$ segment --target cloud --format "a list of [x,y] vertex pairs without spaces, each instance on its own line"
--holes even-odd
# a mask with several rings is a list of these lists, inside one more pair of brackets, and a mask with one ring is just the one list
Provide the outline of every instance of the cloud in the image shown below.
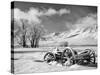
[[21,19],[25,19],[29,21],[30,23],[31,21],[37,23],[41,23],[41,19],[39,17],[44,16],[48,16],[57,15],[55,14],[59,15],[68,14],[71,12],[69,10],[65,9],[59,9],[58,11],[55,9],[51,8],[43,10],[40,10],[36,8],[31,8],[27,11],[23,11],[17,8],[13,9],[14,11],[14,19],[20,20]]
[[68,14],[70,13],[70,10],[66,9],[59,9],[58,11],[52,8],[50,8],[43,14],[47,16],[51,16],[57,14],[59,15]]
[[44,15],[49,16],[57,14],[57,11],[55,9],[49,8],[44,14]]
[[79,34],[80,34],[81,39],[83,37],[90,37],[96,39],[97,39],[97,35],[98,31],[97,33],[98,28],[97,23],[97,14],[90,14],[85,17],[83,17],[77,20],[75,24],[74,24],[69,27],[70,29],[70,35],[74,34],[72,35]]
[[69,14],[70,12],[70,10],[64,9],[60,9],[58,13],[61,15],[66,14],[66,13]]
[[92,28],[97,27],[97,14],[89,14],[89,15],[78,20],[75,25],[77,27],[75,28],[84,29],[90,27]]
[[75,29],[75,26],[70,22],[66,22],[66,26],[65,24],[66,28],[66,30],[69,31]]
[[67,30],[69,27],[69,30],[81,29],[80,30],[87,28],[92,28],[97,27],[97,14],[88,14],[87,16],[79,18],[74,24],[70,23],[71,22],[66,22],[66,24]]
[[80,30],[83,34],[84,33],[82,37],[90,37],[96,39],[97,39],[97,35],[98,31],[97,33],[98,28],[97,23],[97,14],[89,14],[89,15],[77,21],[76,25],[76,29]]
[[40,23],[41,21],[38,17],[40,13],[39,12],[38,10],[34,9],[30,10],[27,12],[21,11],[20,9],[16,8],[14,10],[14,19],[20,20],[23,19],[30,21],[32,21],[36,23]]

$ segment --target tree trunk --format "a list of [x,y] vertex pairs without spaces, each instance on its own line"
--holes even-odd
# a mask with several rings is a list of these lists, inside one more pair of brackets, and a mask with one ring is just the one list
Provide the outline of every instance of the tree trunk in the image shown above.
[[39,47],[39,37],[35,39],[35,48],[38,47]]
[[33,49],[34,45],[34,39],[32,39],[31,42],[31,46]]
[[36,47],[36,39],[35,37],[34,44],[35,49]]
[[25,35],[23,35],[23,47],[27,47],[26,42]]

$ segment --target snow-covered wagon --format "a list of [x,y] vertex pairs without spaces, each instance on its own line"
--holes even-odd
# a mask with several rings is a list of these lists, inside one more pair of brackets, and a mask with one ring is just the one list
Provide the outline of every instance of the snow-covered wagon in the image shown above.
[[58,63],[62,63],[61,64],[66,66],[76,64],[92,64],[90,63],[95,64],[95,59],[96,61],[95,56],[95,52],[91,49],[87,49],[80,51],[82,52],[77,52],[77,50],[75,50],[69,47],[68,47],[62,51],[57,52],[57,54],[55,54],[51,52],[47,52],[44,57],[44,61],[48,63],[55,61]]

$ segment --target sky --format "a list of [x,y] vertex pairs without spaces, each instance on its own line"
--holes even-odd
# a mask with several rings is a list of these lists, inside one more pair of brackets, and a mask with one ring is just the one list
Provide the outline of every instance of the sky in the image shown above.
[[[14,18],[19,20],[21,19],[25,19],[29,20],[30,23],[32,21],[38,24],[43,25],[45,29],[46,27],[47,31],[52,32],[58,32],[69,31],[75,27],[74,25],[77,25],[74,23],[76,23],[85,17],[86,17],[91,14],[93,15],[97,15],[97,7],[95,6],[84,6],[76,5],[60,4],[56,4],[42,3],[26,2],[14,2],[14,7],[12,7],[12,10],[14,10]],[[89,23],[91,20],[90,18]]]

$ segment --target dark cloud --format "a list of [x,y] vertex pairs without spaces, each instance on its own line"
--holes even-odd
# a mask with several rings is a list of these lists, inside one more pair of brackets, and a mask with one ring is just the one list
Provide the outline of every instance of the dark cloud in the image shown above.
[[[14,8],[12,9],[16,9],[17,7],[18,11],[20,11],[21,14],[20,15],[25,18],[35,20],[33,21],[40,22],[43,26],[44,24],[44,26],[48,31],[53,32],[59,32],[67,30],[69,30],[74,27],[72,26],[75,25],[75,24],[78,20],[84,18],[82,17],[86,17],[88,14],[92,14],[97,13],[97,7],[95,6],[87,6],[73,5],[63,4],[65,5],[61,4],[57,4],[43,3],[26,2],[20,2],[16,1],[15,3],[14,1]],[[33,9],[29,9],[32,8],[34,8],[34,12]],[[41,18],[40,16],[41,14]],[[46,16],[43,16],[44,15]]]

